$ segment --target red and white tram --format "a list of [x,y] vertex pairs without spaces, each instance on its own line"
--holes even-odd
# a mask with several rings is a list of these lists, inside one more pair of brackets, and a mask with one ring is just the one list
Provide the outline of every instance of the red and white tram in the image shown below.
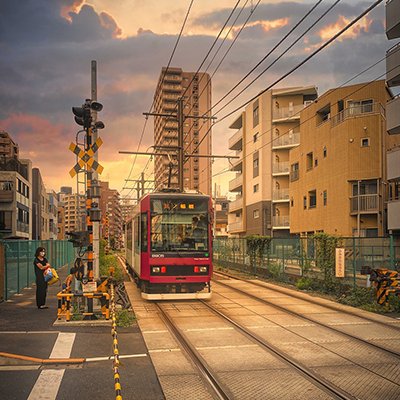
[[210,196],[194,193],[159,192],[149,194],[143,197],[135,208],[132,217],[126,224],[126,262],[128,267],[135,276],[135,280],[142,293],[142,297],[149,300],[170,299],[205,299],[211,297],[212,254],[212,204]]

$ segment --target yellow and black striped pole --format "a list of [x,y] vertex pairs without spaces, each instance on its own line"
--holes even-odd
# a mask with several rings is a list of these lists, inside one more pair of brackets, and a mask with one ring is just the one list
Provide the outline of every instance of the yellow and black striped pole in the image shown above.
[[114,285],[112,282],[110,286],[111,298],[110,296],[111,304],[111,309],[112,327],[111,332],[113,339],[113,357],[114,357],[113,361],[114,383],[116,396],[116,400],[122,400],[120,379],[119,370],[120,363],[119,358],[118,340],[117,333],[116,311],[115,302],[115,294]]

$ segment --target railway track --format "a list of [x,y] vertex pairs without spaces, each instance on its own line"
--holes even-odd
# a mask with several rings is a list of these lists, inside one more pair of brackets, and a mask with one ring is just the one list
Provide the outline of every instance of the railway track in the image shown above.
[[393,319],[393,323],[387,323],[379,320],[375,318],[370,318],[364,315],[357,314],[357,309],[350,311],[344,307],[346,306],[328,304],[318,299],[319,298],[308,299],[292,290],[282,288],[277,285],[272,285],[266,282],[255,281],[248,279],[244,279],[224,272],[218,271],[219,272],[214,271],[214,276],[217,275],[230,278],[231,279],[242,281],[250,284],[256,286],[263,288],[270,289],[288,296],[307,302],[311,304],[317,304],[334,311],[338,311],[345,314],[358,317],[362,319],[376,324],[394,329],[400,331],[400,325],[395,325],[397,321]]
[[[221,280],[217,283],[254,299],[291,315],[313,323],[333,331],[377,349],[400,359],[400,352],[394,350],[371,342],[358,336],[349,333],[325,323],[320,322],[315,318],[308,317],[301,313],[291,310],[286,307],[278,305],[276,303],[250,293],[246,291],[222,282]],[[343,311],[319,302],[318,305],[333,310],[341,312]],[[396,328],[391,325],[383,323],[381,325],[390,330]],[[280,291],[286,295],[299,299],[304,300],[304,298]],[[344,314],[355,316],[363,318],[356,314],[353,314],[348,311]],[[367,322],[376,323],[376,321],[368,318],[364,318]],[[266,289],[270,289],[262,285],[255,285]],[[247,283],[253,284],[252,282],[244,281]],[[306,302],[313,303],[307,299]]]

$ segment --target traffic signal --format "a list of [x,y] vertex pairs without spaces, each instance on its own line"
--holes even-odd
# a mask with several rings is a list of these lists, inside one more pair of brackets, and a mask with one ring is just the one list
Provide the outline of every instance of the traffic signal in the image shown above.
[[[72,107],[73,112],[75,121],[78,125],[83,126],[84,129],[88,129],[92,127],[93,119],[91,114],[91,110],[98,112],[102,110],[103,106],[102,104],[95,101],[89,100],[91,99],[86,99],[85,103],[80,107]],[[97,129],[103,129],[105,124],[98,120],[93,127]]]

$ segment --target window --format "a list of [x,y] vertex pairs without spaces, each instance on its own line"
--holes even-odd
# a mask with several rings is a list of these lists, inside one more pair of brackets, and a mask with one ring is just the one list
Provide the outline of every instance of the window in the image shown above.
[[357,182],[353,183],[352,188],[353,196],[358,196],[358,194],[362,195],[377,194],[377,182],[375,181],[363,181],[359,183],[360,190],[359,192],[361,193],[358,193],[358,184]]
[[257,177],[259,174],[259,153],[258,151],[254,153],[253,154],[253,178]]
[[326,158],[327,156],[327,150],[326,146],[324,146],[323,151],[323,157]]
[[256,143],[258,139],[259,135],[258,131],[257,133],[253,135],[253,142]]
[[299,164],[298,162],[291,165],[290,176],[290,181],[295,181],[299,179]]
[[259,184],[255,184],[253,187],[253,192],[255,193],[259,192]]
[[147,252],[147,245],[148,241],[147,232],[148,232],[147,225],[147,213],[142,213],[141,216],[141,227],[140,231],[141,237],[141,252]]
[[257,209],[255,210],[253,210],[253,218],[255,219],[259,218],[259,210]]
[[294,201],[293,197],[291,197],[290,202],[291,207],[295,206],[294,205]]
[[326,206],[327,204],[327,190],[324,190],[323,193],[323,205]]
[[315,159],[314,162],[314,166],[317,167],[318,165],[318,159]]
[[373,111],[373,101],[372,99],[369,99],[365,100],[359,100],[353,101],[355,100],[349,100],[347,103],[349,110],[349,115],[356,115],[364,113],[369,113]]
[[331,109],[330,104],[329,104],[317,111],[316,116],[316,124],[317,126],[329,120],[330,118]]
[[315,208],[316,206],[316,190],[313,190],[308,192],[309,200],[309,208]]
[[313,156],[313,152],[311,152],[306,155],[306,166],[307,170],[311,170],[313,167],[314,161],[312,160],[314,160]]
[[361,138],[361,147],[368,147],[370,146],[370,142],[369,138]]
[[307,207],[307,197],[305,196],[303,196],[303,208],[306,209]]
[[253,127],[257,126],[259,123],[259,100],[257,99],[253,104]]

